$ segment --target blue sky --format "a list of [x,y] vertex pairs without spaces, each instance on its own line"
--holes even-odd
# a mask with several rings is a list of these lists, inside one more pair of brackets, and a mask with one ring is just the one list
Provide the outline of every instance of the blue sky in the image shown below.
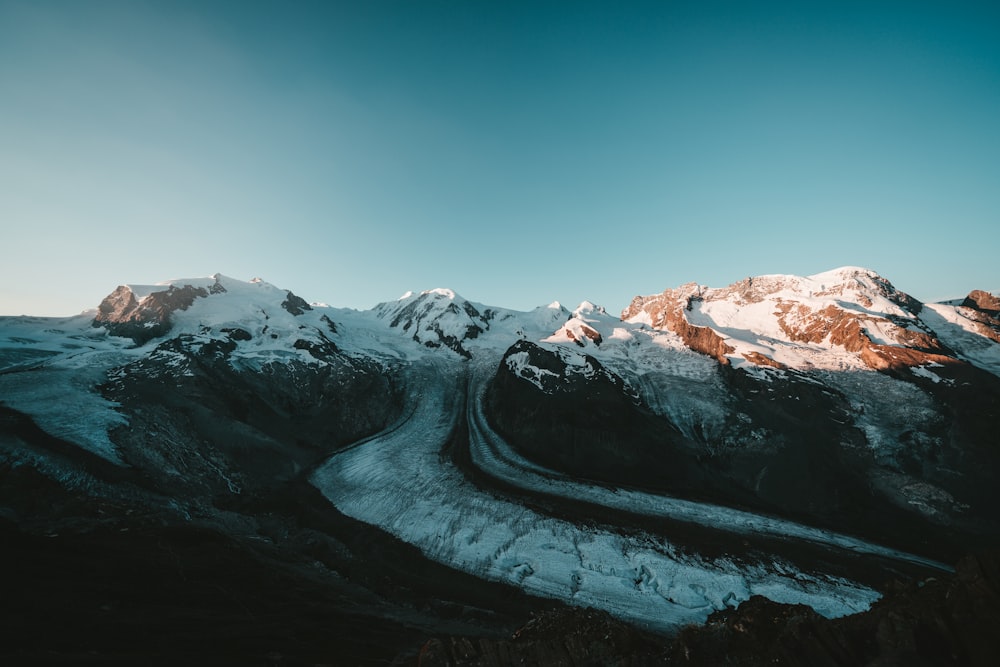
[[1000,7],[996,3],[540,2],[73,2],[0,0],[0,314],[63,315],[93,307],[120,282],[146,283],[218,272],[244,279],[258,276],[311,300],[363,309],[407,291],[447,286],[475,301],[525,310],[556,299],[572,305],[586,298],[617,312],[633,297],[692,281],[714,286],[765,273],[811,274],[842,265],[866,265],[923,301],[959,296],[974,288],[1000,289]]

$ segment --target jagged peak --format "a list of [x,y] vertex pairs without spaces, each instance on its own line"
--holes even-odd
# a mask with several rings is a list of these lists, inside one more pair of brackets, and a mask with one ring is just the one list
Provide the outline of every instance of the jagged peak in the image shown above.
[[573,312],[574,317],[581,317],[585,315],[597,314],[598,315],[607,315],[606,309],[602,306],[597,305],[588,300],[583,300]]
[[972,290],[961,303],[962,306],[971,308],[996,316],[1000,311],[1000,295],[982,290]]

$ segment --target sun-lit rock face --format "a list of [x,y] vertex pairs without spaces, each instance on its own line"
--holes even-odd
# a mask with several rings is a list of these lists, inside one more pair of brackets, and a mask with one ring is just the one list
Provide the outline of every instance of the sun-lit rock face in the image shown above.
[[1000,297],[992,293],[980,290],[973,290],[963,301],[956,311],[976,332],[1000,344]]
[[981,290],[973,290],[965,299],[962,304],[965,307],[974,309],[995,318],[1000,315],[1000,296]]
[[728,355],[735,353],[735,348],[725,342],[723,337],[709,327],[693,325],[684,313],[692,310],[693,304],[704,299],[702,287],[694,283],[688,283],[678,288],[665,290],[662,294],[647,297],[637,296],[623,312],[621,316],[623,320],[636,320],[641,318],[655,328],[669,330],[678,334],[690,348],[714,358],[724,365],[729,365]]
[[192,334],[199,327],[212,328],[226,321],[232,329],[244,320],[264,319],[271,329],[293,322],[288,328],[301,328],[296,318],[314,309],[305,300],[288,290],[282,290],[258,278],[248,281],[242,281],[218,274],[209,277],[173,280],[154,285],[121,285],[103,300],[93,321],[93,327],[104,327],[111,335],[133,339],[136,344],[140,345],[170,333],[179,316],[195,306],[196,302],[211,298],[213,303],[192,317],[183,333]]
[[570,342],[581,348],[592,346],[600,346],[606,339],[599,329],[604,328],[609,324],[613,327],[618,323],[618,319],[609,315],[604,308],[585,300],[552,335],[546,339],[547,342],[560,343]]
[[98,307],[98,312],[94,319],[94,326],[105,326],[111,334],[131,338],[139,345],[164,334],[169,328],[170,317],[175,311],[188,309],[196,298],[209,296],[209,290],[203,287],[167,285],[160,290],[138,297],[131,286],[122,285],[105,298]]

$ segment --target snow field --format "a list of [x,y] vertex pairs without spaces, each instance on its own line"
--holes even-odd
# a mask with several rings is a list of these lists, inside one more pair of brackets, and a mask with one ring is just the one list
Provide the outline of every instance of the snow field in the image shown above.
[[969,309],[959,306],[943,304],[927,304],[920,317],[937,333],[941,341],[955,351],[962,358],[1000,377],[1000,344],[983,335],[980,331],[978,323],[968,318]]

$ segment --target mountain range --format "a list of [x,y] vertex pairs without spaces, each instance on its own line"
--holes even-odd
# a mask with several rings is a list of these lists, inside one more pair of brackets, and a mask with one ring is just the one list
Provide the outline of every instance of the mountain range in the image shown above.
[[[980,289],[949,303],[921,303],[870,269],[846,267],[810,276],[765,275],[717,288],[691,283],[635,299],[617,316],[586,300],[572,310],[556,302],[525,312],[471,302],[447,288],[408,294],[364,312],[312,303],[257,278],[248,282],[222,276],[117,287],[94,310],[69,318],[0,317],[0,521],[17,569],[30,573],[11,599],[18,616],[9,625],[21,639],[90,611],[94,616],[56,648],[65,658],[89,646],[107,659],[150,650],[133,629],[141,618],[181,637],[171,648],[207,646],[208,627],[232,655],[287,663],[337,652],[347,661],[415,659],[428,637],[498,637],[551,609],[595,609],[636,632],[666,638],[756,604],[804,605],[821,620],[867,614],[895,584],[947,577],[961,556],[999,548],[1000,296]],[[103,553],[129,564],[100,584],[84,579]],[[60,592],[39,595],[43,577],[54,577]],[[278,619],[264,612],[272,603],[294,609]],[[9,656],[39,658],[28,646]]]

